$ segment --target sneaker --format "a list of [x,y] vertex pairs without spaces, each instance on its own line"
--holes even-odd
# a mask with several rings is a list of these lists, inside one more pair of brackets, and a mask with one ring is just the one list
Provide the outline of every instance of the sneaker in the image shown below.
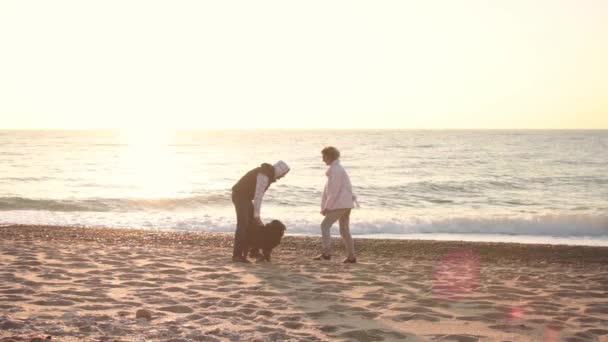
[[331,256],[329,255],[321,254],[313,258],[313,260],[330,260],[331,258]]
[[354,258],[347,258],[343,260],[343,263],[356,263],[357,261],[356,257],[352,257]]
[[251,263],[248,259],[242,256],[233,256],[232,258],[232,262],[241,263]]

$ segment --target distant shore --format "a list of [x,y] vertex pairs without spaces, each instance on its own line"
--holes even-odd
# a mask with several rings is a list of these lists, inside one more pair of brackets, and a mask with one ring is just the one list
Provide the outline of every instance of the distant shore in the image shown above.
[[320,249],[319,237],[287,236],[273,254],[273,263],[234,264],[230,262],[233,234],[200,232],[178,232],[100,228],[16,225],[0,227],[0,341],[21,341],[50,336],[57,341],[91,340],[256,341],[288,340],[299,341],[388,341],[416,338],[433,341],[558,340],[573,337],[594,340],[608,338],[608,247],[599,247],[439,241],[356,239],[358,265],[341,264],[343,253],[340,239],[334,239],[335,259],[321,262],[310,260]]

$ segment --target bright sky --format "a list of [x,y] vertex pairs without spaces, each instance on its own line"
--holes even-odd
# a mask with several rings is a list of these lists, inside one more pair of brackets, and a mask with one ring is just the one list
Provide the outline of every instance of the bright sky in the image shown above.
[[125,1],[37,1],[3,0],[0,5],[0,128],[127,128],[140,127],[193,128],[608,128],[608,0],[480,0],[314,1],[250,1]]

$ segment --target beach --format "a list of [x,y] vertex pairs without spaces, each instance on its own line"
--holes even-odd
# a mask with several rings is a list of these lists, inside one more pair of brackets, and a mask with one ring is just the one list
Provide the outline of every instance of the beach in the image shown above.
[[598,247],[433,241],[356,239],[358,264],[342,264],[343,250],[339,239],[334,240],[335,254],[331,261],[315,261],[311,259],[320,249],[320,238],[288,235],[274,252],[271,263],[236,264],[231,262],[232,234],[204,232],[180,232],[125,229],[19,225],[0,227],[0,341],[183,341],[572,341],[608,341],[608,247]]

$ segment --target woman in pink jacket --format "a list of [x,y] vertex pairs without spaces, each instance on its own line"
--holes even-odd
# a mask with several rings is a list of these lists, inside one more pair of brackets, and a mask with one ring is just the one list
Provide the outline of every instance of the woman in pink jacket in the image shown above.
[[325,216],[321,224],[322,240],[322,244],[323,250],[321,254],[313,259],[318,260],[331,260],[331,238],[330,229],[335,222],[339,220],[340,233],[343,239],[347,256],[343,263],[356,263],[356,258],[354,248],[354,243],[349,230],[349,221],[351,209],[353,208],[355,199],[349,177],[345,170],[341,165],[339,159],[341,153],[334,147],[330,146],[322,149],[322,154],[323,160],[329,167],[326,173],[328,178],[323,193],[321,208],[321,214]]

